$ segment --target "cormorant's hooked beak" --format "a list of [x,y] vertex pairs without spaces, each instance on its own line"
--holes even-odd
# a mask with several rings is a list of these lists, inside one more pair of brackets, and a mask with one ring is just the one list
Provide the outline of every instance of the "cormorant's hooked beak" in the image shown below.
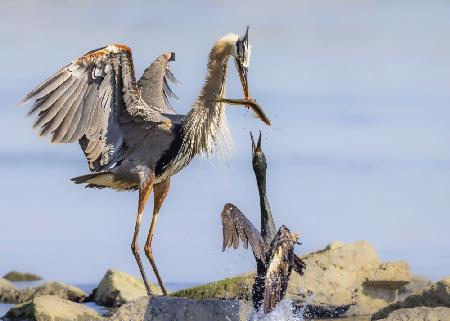
[[255,145],[255,141],[252,132],[250,132],[250,135],[252,143],[252,154],[254,158],[257,152],[262,152],[261,143],[261,131],[259,131],[259,137],[257,142]]

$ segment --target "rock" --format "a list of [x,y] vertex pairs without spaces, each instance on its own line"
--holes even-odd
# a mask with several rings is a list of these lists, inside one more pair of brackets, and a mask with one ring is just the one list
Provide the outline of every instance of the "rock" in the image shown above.
[[405,262],[389,262],[380,264],[378,269],[374,271],[372,275],[368,279],[365,284],[369,286],[377,288],[396,289],[398,290],[411,281],[411,277],[409,271],[409,265]]
[[11,271],[4,276],[4,278],[10,281],[15,281],[13,282],[22,281],[37,281],[43,279],[37,275],[29,273],[19,272],[15,271]]
[[74,286],[69,285],[59,282],[47,282],[40,286],[36,287],[31,287],[24,289],[21,293],[20,298],[20,302],[25,302],[37,297],[45,295],[49,295],[56,296],[60,298],[79,303],[83,302],[86,297],[86,293],[80,289]]
[[[314,297],[313,305],[324,307],[328,306],[334,308],[350,306],[346,314],[347,316],[358,315],[369,315],[395,300],[399,289],[410,281],[409,266],[404,262],[395,262],[381,263],[374,247],[367,242],[362,241],[344,245],[342,242],[333,242],[323,250],[311,253],[302,257],[307,265],[303,278],[296,273],[292,273],[286,296],[299,302],[304,302],[309,297]],[[200,299],[222,298],[227,299],[247,299],[251,297],[251,290],[255,273],[248,273],[243,275],[176,292],[172,296]]]
[[111,317],[109,321],[186,321],[212,321],[241,321],[245,320],[249,310],[250,305],[231,300],[194,300],[182,298],[158,297],[142,297],[124,305]]
[[[97,289],[95,289],[94,300],[99,305],[110,307],[119,307],[124,304],[140,297],[147,296],[147,293],[143,281],[123,272],[112,270],[108,270],[99,285]],[[162,293],[161,289],[155,285],[151,285],[151,288],[154,294],[161,295]]]
[[450,320],[450,308],[443,307],[433,308],[421,307],[419,308],[413,308],[403,309],[397,310],[393,312],[386,318],[380,321],[443,321]]
[[411,282],[403,286],[399,289],[398,298],[400,300],[402,300],[408,296],[409,296],[415,293],[419,292],[432,285],[431,281],[423,277],[419,276],[412,276],[411,281]]
[[255,273],[248,273],[243,275],[222,280],[178,291],[174,293],[170,294],[170,296],[179,297],[184,297],[197,300],[218,298],[217,299],[246,300],[251,300],[252,285],[254,284]]
[[20,300],[20,290],[9,281],[3,278],[0,278],[0,303],[7,303],[14,304],[19,302]]
[[24,320],[31,321],[90,321],[105,320],[104,318],[98,315],[96,311],[81,304],[76,303],[54,296],[44,295],[35,298],[31,301],[18,305],[9,310],[2,320],[9,321]]
[[450,277],[448,277],[432,285],[420,292],[407,297],[403,300],[393,303],[381,309],[372,316],[372,320],[377,320],[385,318],[389,316],[393,311],[407,308],[424,307],[450,307]]

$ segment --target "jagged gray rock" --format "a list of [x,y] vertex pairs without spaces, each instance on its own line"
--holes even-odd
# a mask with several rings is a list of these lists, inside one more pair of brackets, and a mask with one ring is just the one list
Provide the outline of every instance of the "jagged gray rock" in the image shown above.
[[379,320],[388,317],[392,312],[396,310],[420,307],[428,307],[432,308],[437,307],[450,307],[450,276],[425,289],[421,292],[409,296],[403,300],[393,303],[383,308],[377,312],[372,315],[372,320]]
[[[143,281],[124,272],[109,269],[99,284],[98,288],[94,290],[94,301],[100,305],[110,307],[119,307],[124,304],[140,297],[147,296],[147,293]],[[162,293],[161,289],[155,285],[151,285],[151,288],[154,294],[161,295]]]
[[242,304],[238,301],[226,300],[193,300],[182,298],[158,297],[142,297],[124,305],[111,317],[109,321],[190,321],[243,321],[247,315],[251,305],[246,304]]
[[420,307],[418,308],[401,309],[393,312],[386,318],[379,321],[446,321],[450,320],[450,308],[442,307],[434,308]]
[[107,319],[102,317],[94,310],[81,304],[76,303],[54,296],[44,295],[35,298],[31,301],[17,305],[8,311],[3,320],[8,321],[25,321],[23,320],[32,321],[102,321]]

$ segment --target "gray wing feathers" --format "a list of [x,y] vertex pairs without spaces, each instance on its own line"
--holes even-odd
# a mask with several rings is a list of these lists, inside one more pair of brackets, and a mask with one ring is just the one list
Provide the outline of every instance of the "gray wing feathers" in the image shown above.
[[239,209],[232,204],[227,204],[225,205],[221,215],[223,228],[223,250],[228,247],[238,248],[240,240],[246,249],[249,243],[255,256],[257,258],[264,261],[265,245],[260,233],[242,213]]
[[172,73],[169,68],[169,62],[170,58],[168,59],[169,56],[166,52],[156,59],[144,72],[138,82],[139,89],[140,89],[142,98],[150,108],[152,108],[159,112],[170,114],[177,114],[169,102],[169,98],[173,98],[179,100],[169,86],[167,80],[177,84],[181,84]]
[[[34,100],[35,102],[29,114],[37,114],[34,124],[41,136],[50,135],[53,143],[68,143],[78,141],[89,162],[90,170],[100,170],[112,165],[118,158],[122,147],[125,134],[121,122],[131,123],[150,122],[150,125],[170,122],[167,118],[148,106],[140,96],[135,78],[131,51],[128,47],[120,45],[111,45],[88,53],[60,70],[28,94],[23,101]],[[165,77],[161,76],[161,83]]]

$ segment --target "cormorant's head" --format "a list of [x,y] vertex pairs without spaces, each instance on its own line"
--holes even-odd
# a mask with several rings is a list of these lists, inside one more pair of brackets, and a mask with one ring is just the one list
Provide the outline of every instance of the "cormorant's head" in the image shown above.
[[266,159],[261,147],[261,133],[260,131],[258,141],[255,145],[255,142],[252,133],[250,133],[251,138],[252,142],[252,162],[253,168],[258,177],[260,175],[262,176],[266,174],[267,164]]

